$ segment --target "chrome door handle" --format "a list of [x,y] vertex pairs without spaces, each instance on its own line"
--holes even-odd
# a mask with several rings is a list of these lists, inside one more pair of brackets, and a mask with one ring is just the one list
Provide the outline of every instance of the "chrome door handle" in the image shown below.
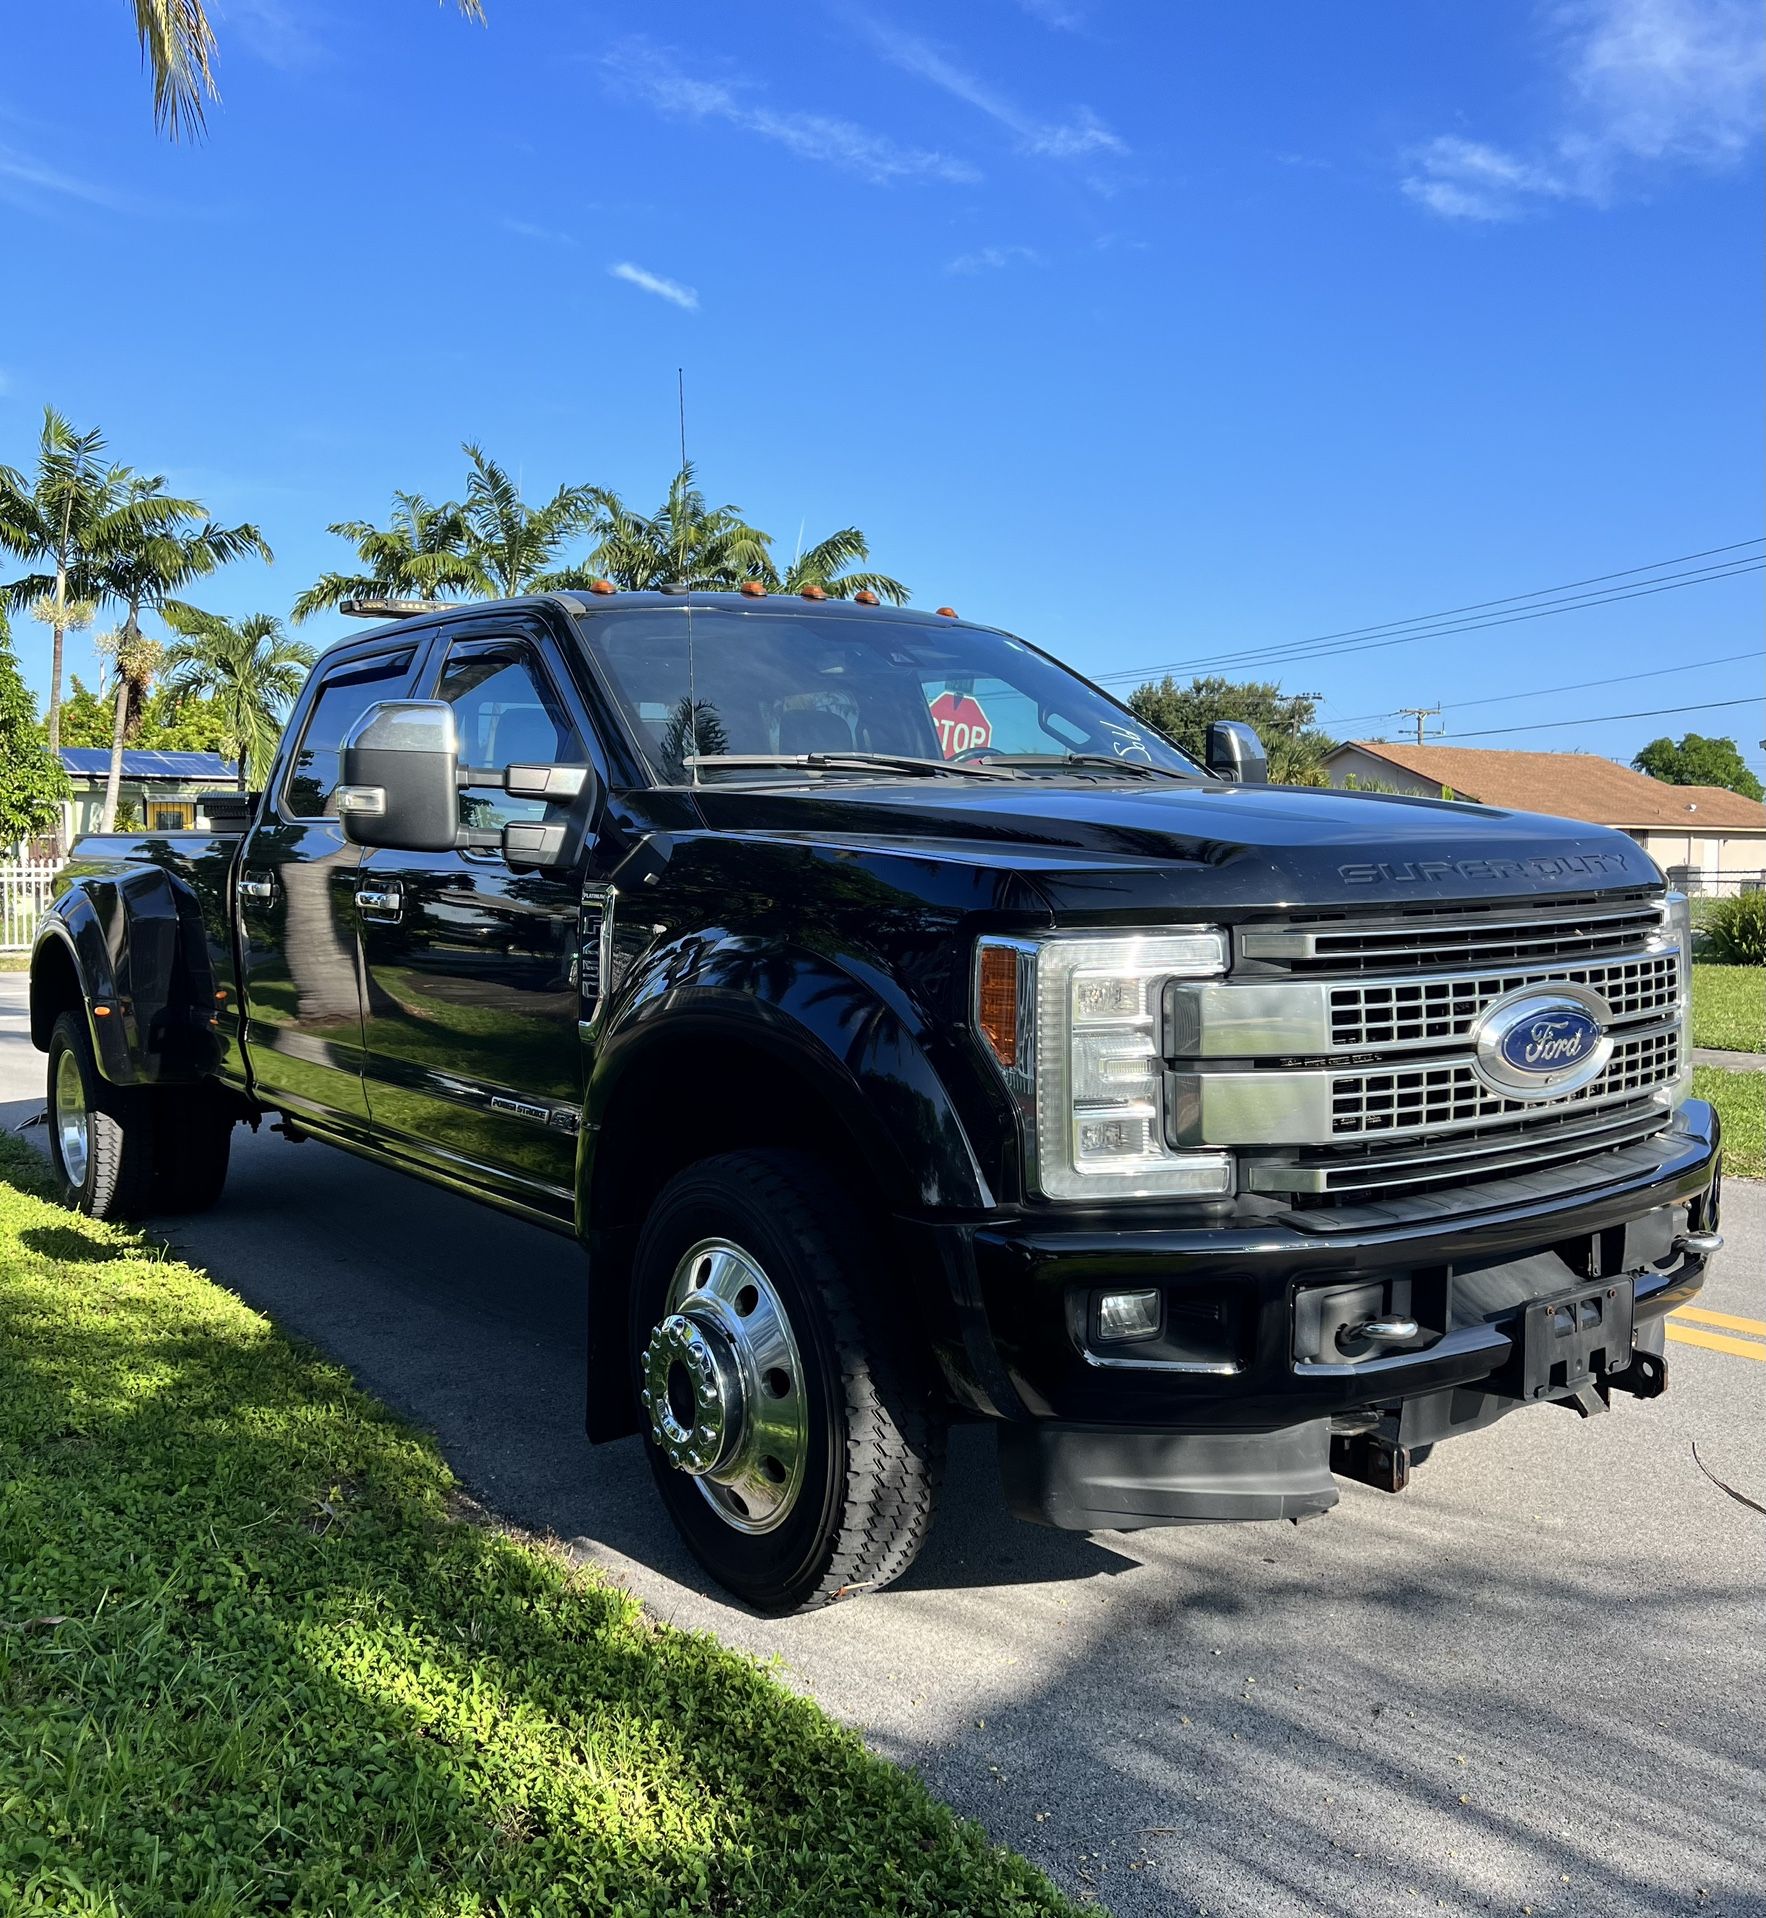
[[239,880],[237,890],[242,898],[264,903],[272,902],[275,892],[275,884],[273,878],[256,876],[244,876]]
[[402,888],[395,883],[383,888],[358,888],[354,894],[355,902],[360,909],[396,917],[402,912],[403,900]]

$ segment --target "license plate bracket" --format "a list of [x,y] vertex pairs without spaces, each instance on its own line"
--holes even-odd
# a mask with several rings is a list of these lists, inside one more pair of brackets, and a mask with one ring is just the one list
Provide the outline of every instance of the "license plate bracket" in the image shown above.
[[1577,1393],[1578,1389],[1626,1369],[1632,1361],[1636,1281],[1626,1277],[1605,1280],[1527,1304],[1513,1327],[1514,1350],[1499,1382],[1499,1388],[1523,1400],[1548,1400]]

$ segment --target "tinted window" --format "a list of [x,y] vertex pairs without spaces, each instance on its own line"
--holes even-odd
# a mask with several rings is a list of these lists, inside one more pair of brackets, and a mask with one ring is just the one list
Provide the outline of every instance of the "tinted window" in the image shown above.
[[525,646],[512,645],[490,648],[471,646],[457,649],[450,657],[436,696],[453,706],[461,765],[495,774],[499,777],[461,792],[461,823],[477,829],[498,830],[508,822],[544,819],[549,809],[545,801],[515,799],[501,791],[500,774],[511,764],[587,764],[587,760],[575,728],[534,657]]
[[667,781],[681,780],[685,755],[748,754],[883,753],[947,759],[1016,753],[1097,755],[1190,772],[1193,764],[1124,708],[1028,645],[1005,634],[938,621],[867,620],[837,615],[738,613],[707,608],[691,614],[692,658],[688,659],[688,612],[599,613],[582,628],[601,654],[657,772]]
[[410,650],[368,661],[343,664],[326,672],[309,714],[284,787],[282,809],[287,815],[304,818],[329,816],[331,796],[340,778],[340,749],[342,740],[370,706],[400,694],[414,654]]

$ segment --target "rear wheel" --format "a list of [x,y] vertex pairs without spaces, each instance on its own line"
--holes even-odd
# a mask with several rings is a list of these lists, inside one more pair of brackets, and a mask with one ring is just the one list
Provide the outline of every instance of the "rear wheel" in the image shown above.
[[891,1582],[911,1565],[929,1525],[944,1436],[924,1371],[896,1333],[903,1317],[897,1301],[891,1323],[882,1312],[874,1234],[866,1238],[862,1208],[831,1167],[807,1154],[757,1150],[709,1159],[680,1174],[663,1190],[643,1228],[634,1268],[633,1361],[650,1462],[662,1497],[689,1547],[718,1581],[755,1606],[774,1613],[810,1608]]
[[48,1094],[52,1158],[67,1203],[101,1220],[137,1218],[149,1209],[153,1166],[152,1114],[140,1089],[112,1086],[99,1074],[84,1016],[75,1010],[62,1013],[53,1026],[48,1055]]

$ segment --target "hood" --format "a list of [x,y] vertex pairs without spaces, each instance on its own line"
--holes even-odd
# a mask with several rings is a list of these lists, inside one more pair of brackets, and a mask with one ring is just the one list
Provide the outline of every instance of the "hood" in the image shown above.
[[1345,906],[1377,911],[1418,904],[1660,887],[1661,873],[1633,841],[1613,828],[1459,802],[1297,787],[1035,779],[964,782],[943,778],[755,787],[703,786],[694,794],[706,824],[718,832],[884,855],[890,852],[1018,872],[1060,913],[1104,914],[1197,909],[1256,911]]

